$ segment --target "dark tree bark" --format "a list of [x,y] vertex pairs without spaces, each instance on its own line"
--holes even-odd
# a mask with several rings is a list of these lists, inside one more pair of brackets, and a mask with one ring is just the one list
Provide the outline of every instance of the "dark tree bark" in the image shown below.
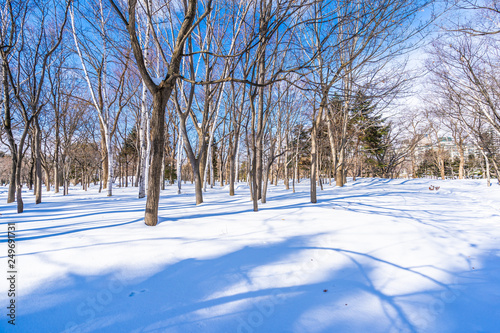
[[55,138],[54,159],[54,184],[55,188],[54,191],[55,193],[59,193],[60,184],[60,180],[59,159],[60,142],[59,131],[59,117],[60,116],[56,115],[56,121]]
[[7,135],[9,148],[11,153],[11,167],[10,180],[7,199],[7,204],[15,201],[16,186],[15,185],[17,165],[18,156],[17,155],[17,148],[14,137],[12,131],[12,125],[11,120],[12,120],[10,104],[9,84],[8,79],[8,65],[6,61],[6,55],[2,54],[2,81],[3,91],[4,117],[3,126],[4,124],[4,129]]
[[41,203],[42,199],[42,177],[41,154],[41,130],[38,119],[37,115],[34,120],[34,140],[35,162],[35,203],[37,204]]

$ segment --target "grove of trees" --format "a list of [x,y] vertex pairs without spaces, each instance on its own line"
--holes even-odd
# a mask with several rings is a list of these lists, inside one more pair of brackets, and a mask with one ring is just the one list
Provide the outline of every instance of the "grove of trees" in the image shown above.
[[[366,1],[302,0],[193,0],[171,1],[143,0],[96,0],[84,1],[2,0],[0,4],[0,46],[2,125],[1,129],[0,182],[9,185],[7,203],[16,201],[18,213],[23,212],[22,186],[34,191],[37,203],[42,203],[43,190],[67,193],[71,182],[85,190],[93,183],[110,197],[114,187],[136,186],[138,198],[146,197],[145,224],[156,226],[162,189],[175,183],[181,194],[183,180],[195,183],[194,203],[202,204],[204,193],[216,185],[228,187],[228,195],[235,195],[235,183],[247,182],[254,211],[266,203],[268,186],[280,183],[291,191],[305,178],[310,179],[310,202],[317,202],[317,191],[327,184],[342,187],[349,177],[399,177],[404,169],[410,177],[434,175],[465,177],[478,167],[489,181],[492,173],[499,175],[500,89],[497,72],[500,55],[498,23],[500,12],[496,2],[441,2],[430,0],[403,1],[391,0]],[[424,91],[418,106],[409,107],[402,102],[418,81],[411,63],[411,54],[426,49]],[[451,136],[461,155],[455,163],[440,145],[442,136]],[[481,159],[466,157],[465,145],[472,144],[481,152]],[[454,14],[467,12],[470,19],[464,24],[455,23]],[[427,137],[437,144],[423,152],[422,143]],[[446,24],[436,24],[440,15],[446,17]],[[440,37],[432,39],[436,30]]]

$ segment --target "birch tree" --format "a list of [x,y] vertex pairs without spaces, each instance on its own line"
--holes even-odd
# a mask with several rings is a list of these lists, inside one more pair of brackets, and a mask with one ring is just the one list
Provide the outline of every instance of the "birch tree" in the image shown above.
[[72,5],[70,12],[72,33],[76,51],[80,60],[81,67],[84,79],[87,84],[90,97],[90,102],[96,110],[98,115],[101,131],[102,153],[104,184],[108,196],[112,196],[113,172],[113,165],[112,140],[122,108],[116,106],[117,101],[124,84],[127,70],[127,65],[123,66],[117,77],[113,76],[116,72],[111,69],[111,57],[119,57],[123,54],[117,54],[113,55],[112,51],[117,52],[115,43],[113,51],[110,46],[109,29],[109,11],[105,6],[103,0],[98,0],[92,8],[93,12],[86,14],[96,18],[98,22],[93,32],[85,31],[85,38],[80,38],[75,22],[75,11]]

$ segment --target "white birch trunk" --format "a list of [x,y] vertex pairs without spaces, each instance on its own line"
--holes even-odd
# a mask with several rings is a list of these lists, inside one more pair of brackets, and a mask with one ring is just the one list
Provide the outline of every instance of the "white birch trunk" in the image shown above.
[[[78,55],[79,56],[84,74],[94,106],[98,112],[99,119],[103,126],[105,134],[105,141],[108,159],[108,167],[107,184],[108,184],[107,193],[108,197],[112,195],[113,160],[111,152],[111,146],[110,119],[108,103],[109,103],[106,92],[106,74],[107,66],[105,65],[103,73],[103,83],[102,87],[104,99],[104,103],[103,108],[100,107],[93,89],[87,69],[78,42],[74,20],[74,10],[72,6],[69,12],[71,18],[72,32]],[[105,41],[103,41],[103,58],[106,59],[106,52]],[[101,21],[103,18],[102,1],[100,1],[101,17]],[[104,26],[102,26],[103,34],[104,32]]]
[[[110,112],[109,107],[110,103],[107,91],[107,52],[106,41],[107,40],[103,39],[103,58],[104,60],[103,77],[102,91],[104,103],[103,117],[105,122],[104,131],[105,129],[105,135],[106,147],[108,159],[107,192],[107,196],[112,196],[113,170],[113,157],[111,143],[111,128],[112,128]],[[105,37],[104,16],[102,2],[100,0],[101,20],[102,23],[101,27],[103,35]]]
[[150,129],[150,118],[148,113],[147,112],[146,121],[146,144],[145,165],[145,188],[147,192],[148,186],[149,173],[150,161],[151,142]]
[[208,156],[209,156],[210,160],[209,162],[210,166],[210,174],[211,182],[210,187],[213,188],[214,186],[215,180],[213,164],[213,150],[211,150]]
[[138,197],[143,199],[146,195],[146,189],[145,185],[146,181],[146,168],[147,162],[146,158],[147,152],[146,125],[148,116],[146,104],[147,88],[143,80],[142,85],[141,113],[139,134],[140,138],[140,168],[139,179],[138,183],[139,187]]
[[113,161],[111,143],[111,138],[109,128],[107,125],[105,128],[105,132],[106,146],[108,157],[108,169],[107,190],[107,196],[112,196],[112,187],[113,179],[112,181],[113,175]]
[[[140,167],[138,185],[139,186],[138,193],[138,198],[143,198],[146,196],[146,192],[148,180],[149,152],[149,143],[148,145],[149,131],[148,124],[149,120],[149,116],[147,108],[147,88],[145,83],[142,79],[141,113],[140,122],[139,136],[140,144],[140,156],[139,161]],[[148,49],[150,25],[146,24],[146,29],[144,45],[144,56],[146,60],[148,57]],[[147,65],[147,59],[146,62]]]
[[178,140],[177,157],[177,185],[178,187],[177,194],[181,194],[181,183],[182,179],[181,175],[182,163],[182,157],[183,141],[183,137],[181,134]]
[[164,190],[165,188],[165,149],[163,149],[162,156],[161,176],[161,189]]
[[238,183],[239,181],[239,151],[240,149],[239,140],[235,140],[238,142],[237,147],[235,161],[235,182]]
[[[221,89],[217,98],[216,112],[214,122],[212,127],[210,131],[209,144],[208,149],[207,156],[211,156],[212,146],[215,128],[216,128],[219,112],[220,107],[221,97],[225,87],[226,81],[222,85]],[[206,193],[207,178],[208,164],[208,160],[205,165],[203,177],[203,189]],[[226,77],[228,73],[229,69],[229,62],[227,62],[224,67],[223,73],[222,77]],[[234,48],[236,42],[236,38],[233,38],[229,50],[229,54],[231,54]],[[213,188],[213,172],[212,167],[210,171],[211,173],[211,188]],[[235,35],[238,35],[241,28],[241,22],[236,30]],[[245,12],[247,11],[249,7],[245,8]],[[212,166],[212,161],[210,161],[210,165]]]

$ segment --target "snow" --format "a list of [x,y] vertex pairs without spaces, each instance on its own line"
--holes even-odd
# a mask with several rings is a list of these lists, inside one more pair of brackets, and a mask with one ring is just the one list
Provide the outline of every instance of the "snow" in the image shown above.
[[[183,194],[177,195],[175,185],[162,191],[159,226],[149,228],[142,222],[145,199],[137,199],[137,188],[114,188],[111,198],[93,188],[86,192],[72,187],[69,196],[44,192],[43,203],[35,206],[33,194],[25,193],[25,213],[15,214],[15,204],[5,204],[7,187],[0,187],[1,229],[0,266],[7,270],[6,223],[17,223],[18,279],[16,332],[312,332],[495,332],[500,326],[500,213],[499,209],[500,185],[487,188],[484,180],[444,181],[423,179],[395,180],[364,178],[340,188],[328,186],[318,193],[318,204],[309,204],[308,181],[300,182],[295,193],[281,185],[269,187],[268,201],[258,213],[253,212],[247,185],[239,184],[234,197],[229,197],[227,187],[217,187],[205,193],[203,205],[195,206],[193,185],[183,183]],[[4,309],[8,301],[6,279],[1,279],[0,303]],[[0,322],[0,331],[10,331],[5,313]],[[440,191],[429,191],[430,184],[440,186]]]

